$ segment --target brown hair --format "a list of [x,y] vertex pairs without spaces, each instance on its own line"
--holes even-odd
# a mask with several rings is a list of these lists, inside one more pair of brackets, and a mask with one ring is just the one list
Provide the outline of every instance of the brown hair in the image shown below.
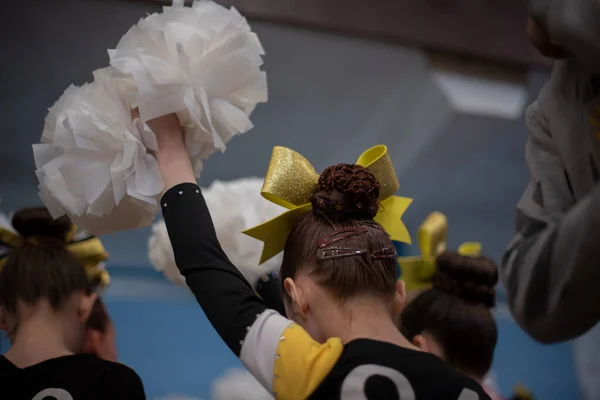
[[497,327],[490,310],[495,304],[495,286],[498,280],[498,273],[496,264],[488,258],[463,256],[455,252],[446,252],[437,257],[437,270],[433,278],[432,288],[421,293],[410,303],[405,308],[401,316],[400,329],[402,333],[408,340],[412,340],[415,336],[426,332],[432,335],[442,347],[446,361],[465,373],[481,378],[490,370],[497,339]]
[[10,313],[16,313],[18,304],[21,301],[27,304],[34,304],[41,299],[47,299],[54,309],[59,309],[70,295],[78,291],[90,291],[90,286],[84,269],[66,248],[66,238],[72,227],[70,220],[65,216],[54,220],[45,208],[26,208],[18,211],[12,218],[12,224],[17,233],[24,238],[24,244],[11,252],[4,265],[0,270],[0,306]]
[[[396,281],[396,268],[395,251],[391,240],[386,232],[373,219],[379,208],[379,182],[367,169],[357,165],[339,164],[324,170],[319,179],[317,192],[312,198],[313,210],[304,216],[293,228],[286,242],[280,274],[283,296],[288,296],[282,284],[286,278],[293,278],[300,274],[307,274],[316,277],[318,283],[327,289],[340,300],[345,300],[358,295],[394,296]],[[335,242],[335,247],[329,246]]]
[[90,329],[98,331],[102,333],[106,332],[110,320],[106,306],[99,296],[94,303],[92,310],[88,319],[85,324],[86,329]]

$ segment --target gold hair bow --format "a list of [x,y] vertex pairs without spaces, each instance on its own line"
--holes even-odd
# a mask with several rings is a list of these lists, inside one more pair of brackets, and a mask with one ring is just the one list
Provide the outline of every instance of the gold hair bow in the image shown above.
[[[448,225],[446,216],[439,212],[433,212],[426,219],[419,228],[418,233],[418,242],[421,253],[421,256],[398,257],[398,262],[400,266],[401,275],[400,279],[405,282],[407,292],[430,288],[432,278],[436,270],[436,260],[437,256],[446,250]],[[458,254],[473,256],[479,256],[481,252],[481,244],[478,242],[464,242],[458,249]]]
[[[264,198],[290,210],[262,224],[244,231],[245,234],[264,242],[263,250],[260,261],[261,264],[273,257],[283,250],[286,241],[295,223],[312,208],[311,197],[317,190],[319,175],[307,159],[298,153],[288,148],[276,146],[273,151],[261,193]],[[410,244],[410,236],[407,229],[401,220],[402,215],[411,203],[412,199],[393,195],[399,188],[399,183],[385,145],[379,145],[364,151],[355,163],[366,168],[380,181],[380,209],[375,219],[390,235],[392,240]]]
[[[102,288],[106,287],[110,282],[110,278],[108,273],[103,267],[103,262],[108,258],[108,254],[104,248],[99,238],[85,234],[82,234],[74,224],[71,230],[67,235],[66,240],[66,248],[84,268],[90,280],[97,280]],[[11,250],[20,247],[25,243],[25,239],[19,235],[5,228],[0,227],[0,245],[3,245],[8,250],[0,253],[0,268],[4,265]]]

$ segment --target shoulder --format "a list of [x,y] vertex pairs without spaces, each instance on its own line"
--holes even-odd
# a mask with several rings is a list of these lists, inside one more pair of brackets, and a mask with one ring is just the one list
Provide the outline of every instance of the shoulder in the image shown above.
[[279,398],[306,398],[326,377],[338,361],[343,351],[343,346],[339,338],[333,338],[323,343],[317,342],[300,326],[272,310],[267,310],[258,316],[254,324],[250,326],[242,347],[241,359],[244,364],[267,390]]
[[485,400],[490,399],[490,397],[486,390],[476,381],[460,372],[439,358],[438,360],[435,377],[433,377],[434,381],[439,380],[440,383],[439,390],[441,394],[446,390],[455,390],[458,394],[457,400]]
[[107,395],[112,394],[112,396],[119,395],[119,398],[125,398],[134,400],[145,399],[144,389],[142,381],[138,374],[131,368],[120,363],[101,360],[104,364],[101,379],[105,394]]
[[[451,400],[485,400],[490,399],[478,383],[460,373],[438,357],[431,354],[397,346],[393,344],[364,339],[348,343],[339,363],[335,367],[327,381],[332,388],[339,388],[343,397],[366,393],[368,399],[386,398],[393,394],[404,393],[411,398],[424,398],[429,399],[445,398]],[[323,386],[321,391],[326,392],[331,389]]]

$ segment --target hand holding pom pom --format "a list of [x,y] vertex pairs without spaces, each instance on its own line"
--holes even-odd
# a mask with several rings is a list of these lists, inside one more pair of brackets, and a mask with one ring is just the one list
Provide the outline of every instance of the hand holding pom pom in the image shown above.
[[131,120],[130,99],[134,96],[135,88],[129,79],[111,77],[108,69],[94,71],[94,82],[79,87],[71,86],[49,111],[40,143],[33,146],[41,197],[54,218],[67,214],[73,222],[96,236],[120,230],[132,229],[149,225],[158,209],[157,198],[163,187],[156,161],[151,153],[158,150],[155,134],[139,119]]
[[[236,134],[245,132],[252,127],[249,116],[256,104],[267,100],[265,74],[261,71],[263,48],[244,18],[234,9],[229,10],[210,1],[202,0],[194,3],[192,7],[184,7],[182,1],[174,1],[175,7],[165,7],[163,13],[144,18],[124,36],[115,50],[109,51],[112,68],[95,71],[95,82],[80,87],[70,86],[49,112],[40,144],[34,145],[34,153],[42,200],[55,218],[66,214],[78,225],[95,235],[148,226],[159,208],[157,200],[164,186],[153,154],[158,150],[157,138],[153,132],[160,132],[161,147],[177,144],[190,154],[195,174],[199,176],[203,161],[218,149],[224,152],[226,143]],[[181,135],[181,126],[185,135],[174,141],[163,136],[171,132]],[[140,118],[132,118],[130,110],[138,107]]]
[[114,50],[109,51],[112,67],[125,76],[132,77],[138,89],[135,103],[139,109],[143,122],[175,112],[184,129],[187,148],[198,177],[202,169],[202,162],[217,150],[224,151],[227,143],[234,135],[248,131],[253,126],[249,117],[256,104],[267,100],[266,74],[260,70],[264,52],[256,35],[252,33],[246,20],[233,8],[229,10],[211,1],[196,1],[190,9],[179,2],[172,7],[165,7],[162,13],[150,15],[128,31]]

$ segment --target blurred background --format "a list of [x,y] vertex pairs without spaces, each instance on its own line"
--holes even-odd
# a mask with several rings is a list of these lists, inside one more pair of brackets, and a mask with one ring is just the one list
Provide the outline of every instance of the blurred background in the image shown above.
[[[253,116],[255,129],[231,142],[225,155],[214,156],[206,165],[200,184],[249,176],[264,176],[273,145],[284,145],[301,152],[320,170],[332,163],[351,162],[365,149],[380,142],[388,146],[401,183],[400,195],[415,198],[403,219],[413,234],[430,211],[444,212],[450,221],[449,248],[469,240],[482,241],[484,253],[498,261],[512,236],[514,207],[529,178],[523,154],[527,133],[522,114],[549,76],[549,68],[529,44],[526,37],[527,2],[520,0],[237,0],[219,2],[235,6],[249,18],[266,51],[265,66],[268,75],[270,102],[257,108]],[[31,144],[39,141],[47,110],[70,84],[81,84],[92,79],[91,71],[109,64],[106,49],[114,47],[129,27],[146,14],[158,11],[167,2],[102,0],[5,1],[0,26],[0,121],[0,208],[5,212],[27,205],[39,204]],[[187,290],[173,285],[152,269],[147,257],[147,229],[102,238],[111,256],[108,266],[114,280],[105,297],[117,329],[120,358],[142,375],[149,399],[175,393],[209,400],[211,381],[229,368],[240,366],[238,360],[226,349]],[[571,343],[544,347],[528,338],[512,320],[500,287],[496,312],[500,335],[493,370],[502,394],[509,395],[514,384],[524,383],[540,399],[578,399],[580,395]],[[407,251],[418,254],[416,245]]]

